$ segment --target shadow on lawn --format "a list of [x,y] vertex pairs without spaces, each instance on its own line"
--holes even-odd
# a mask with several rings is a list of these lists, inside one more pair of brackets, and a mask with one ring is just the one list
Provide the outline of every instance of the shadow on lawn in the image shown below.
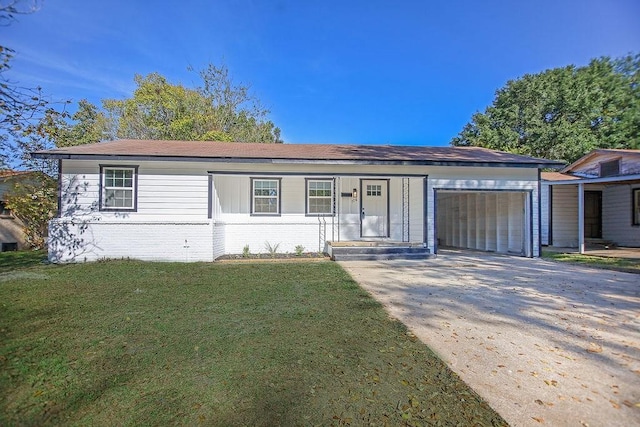
[[30,267],[43,264],[47,259],[47,254],[45,250],[29,251],[13,251],[0,253],[0,272],[4,271],[8,271]]

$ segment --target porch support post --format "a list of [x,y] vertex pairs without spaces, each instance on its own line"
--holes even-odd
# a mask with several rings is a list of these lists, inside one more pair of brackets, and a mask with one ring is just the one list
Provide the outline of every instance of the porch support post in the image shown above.
[[585,252],[585,243],[584,232],[585,228],[584,219],[584,184],[579,182],[578,187],[578,243],[579,253],[582,254]]

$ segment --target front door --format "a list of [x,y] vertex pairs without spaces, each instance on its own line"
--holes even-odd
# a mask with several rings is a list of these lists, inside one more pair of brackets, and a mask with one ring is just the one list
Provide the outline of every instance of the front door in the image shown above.
[[388,180],[361,180],[361,237],[388,237]]
[[585,238],[602,238],[602,191],[585,191],[584,196],[584,214]]

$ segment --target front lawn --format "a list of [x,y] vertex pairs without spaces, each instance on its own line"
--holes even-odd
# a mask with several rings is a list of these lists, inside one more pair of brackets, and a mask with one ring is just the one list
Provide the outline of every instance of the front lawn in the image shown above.
[[335,262],[226,264],[222,263],[177,264],[110,261],[64,266],[40,265],[8,271],[10,267],[0,267],[0,425],[70,424],[75,425],[355,425],[505,425],[503,420],[422,344],[399,323],[388,319],[382,307],[365,293]]
[[45,250],[24,250],[22,251],[14,251],[0,252],[0,273],[10,270],[20,269],[37,265],[44,263],[47,259],[47,254]]
[[640,260],[635,259],[631,259],[611,257],[605,257],[581,254],[577,253],[561,253],[549,251],[542,251],[542,257],[550,260],[588,266],[605,269],[635,273],[640,273]]

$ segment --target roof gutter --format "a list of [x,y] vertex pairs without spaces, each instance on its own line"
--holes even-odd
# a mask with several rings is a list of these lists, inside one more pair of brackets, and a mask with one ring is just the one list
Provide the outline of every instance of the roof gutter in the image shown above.
[[636,181],[640,180],[640,174],[634,174],[632,175],[618,176],[598,178],[583,178],[567,180],[551,181],[547,181],[543,180],[545,184],[552,185],[576,185],[581,183],[584,184],[611,183],[623,182],[630,181]]
[[348,159],[344,160],[324,159],[296,159],[264,158],[220,157],[195,157],[160,155],[147,155],[97,154],[77,154],[46,152],[33,152],[32,157],[40,159],[83,160],[107,160],[116,161],[120,160],[127,161],[133,160],[148,161],[188,161],[224,163],[277,164],[332,164],[355,165],[382,165],[423,166],[449,166],[502,167],[531,168],[558,168],[565,165],[561,163],[552,161],[536,163],[518,162],[465,161],[447,160],[366,160]]

